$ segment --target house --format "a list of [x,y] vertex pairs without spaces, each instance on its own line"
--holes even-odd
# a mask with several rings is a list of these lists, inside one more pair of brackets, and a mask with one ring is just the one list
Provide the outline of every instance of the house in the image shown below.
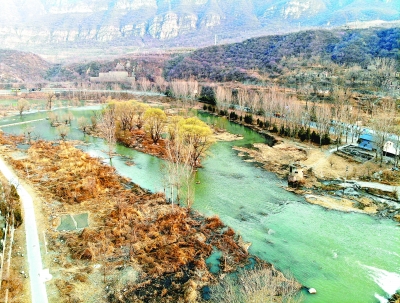
[[400,148],[397,148],[397,151],[395,145],[392,141],[388,141],[384,144],[383,151],[386,155],[390,154],[388,155],[396,156],[400,155]]
[[376,149],[376,147],[374,141],[373,135],[369,133],[364,133],[360,135],[359,139],[360,143],[359,143],[358,147],[371,151],[375,149]]
[[304,183],[304,177],[303,170],[299,164],[290,164],[289,166],[288,185],[292,187],[297,187]]

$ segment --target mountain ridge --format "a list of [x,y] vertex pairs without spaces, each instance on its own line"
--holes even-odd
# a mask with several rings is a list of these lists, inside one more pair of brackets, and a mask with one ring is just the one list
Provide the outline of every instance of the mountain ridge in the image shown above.
[[8,0],[2,9],[4,17],[0,22],[0,36],[6,48],[29,50],[44,48],[58,48],[57,44],[63,47],[106,47],[115,45],[128,46],[136,46],[140,49],[156,47],[198,47],[212,44],[216,34],[221,42],[232,42],[239,37],[244,38],[290,31],[315,27],[341,26],[349,22],[378,20],[389,21],[400,20],[399,8],[395,1],[379,0],[308,0],[304,1],[294,0],[269,1],[257,0],[197,0],[193,1],[185,0],[36,0],[29,1],[20,0]]

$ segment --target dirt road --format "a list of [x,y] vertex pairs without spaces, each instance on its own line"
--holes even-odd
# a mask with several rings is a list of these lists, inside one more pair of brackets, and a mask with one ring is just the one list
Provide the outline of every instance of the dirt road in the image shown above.
[[24,221],[26,237],[27,253],[29,268],[29,273],[31,293],[31,303],[47,303],[48,301],[46,287],[43,278],[43,268],[36,222],[32,198],[22,185],[19,182],[16,176],[8,167],[4,161],[0,158],[0,170],[8,181],[16,187],[22,203],[24,212]]

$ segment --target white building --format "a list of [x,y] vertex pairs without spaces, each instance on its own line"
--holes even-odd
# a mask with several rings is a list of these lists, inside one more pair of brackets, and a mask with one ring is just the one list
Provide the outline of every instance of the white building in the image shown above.
[[388,141],[384,144],[383,151],[384,153],[389,154],[396,155],[400,155],[400,148],[397,148],[397,151],[395,145],[392,141]]
[[128,73],[120,63],[118,63],[115,69],[106,73],[99,73],[99,77],[90,77],[90,81],[93,82],[126,82],[134,80],[134,77],[129,77]]

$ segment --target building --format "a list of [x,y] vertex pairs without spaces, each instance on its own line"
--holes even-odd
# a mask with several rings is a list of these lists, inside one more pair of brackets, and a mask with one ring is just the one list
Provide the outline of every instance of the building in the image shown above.
[[359,138],[360,142],[358,146],[359,147],[363,149],[371,151],[376,149],[376,147],[374,143],[374,139],[372,134],[368,133],[362,133]]
[[289,165],[288,185],[292,187],[296,187],[301,186],[304,182],[304,177],[303,170],[299,164],[294,164],[294,163]]
[[128,71],[126,71],[122,64],[118,63],[113,71],[110,71],[106,73],[99,73],[99,77],[90,77],[90,81],[93,82],[130,82],[135,79],[134,77],[130,76],[129,75]]
[[384,144],[383,151],[385,155],[397,156],[400,155],[400,148],[397,148],[397,151],[395,145],[392,141],[388,141]]

